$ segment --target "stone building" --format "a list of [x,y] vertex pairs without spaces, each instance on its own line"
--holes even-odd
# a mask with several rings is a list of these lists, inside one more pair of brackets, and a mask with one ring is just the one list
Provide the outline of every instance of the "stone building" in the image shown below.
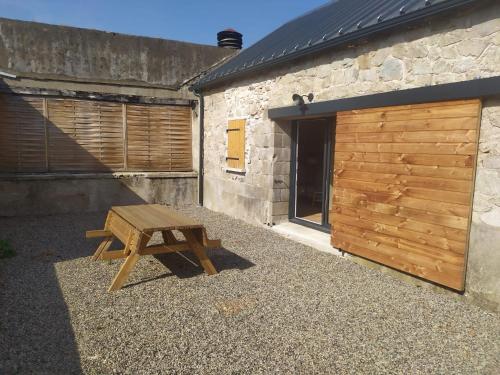
[[192,88],[204,99],[202,170],[203,203],[207,208],[255,223],[273,226],[289,221],[332,233],[331,243],[333,247],[459,292],[496,310],[500,304],[500,4],[496,1],[469,1],[451,0],[410,2],[398,0],[364,2],[361,7],[356,1],[338,0],[327,4],[286,24],[201,78]]
[[[199,139],[197,114],[198,98],[187,89],[193,79],[235,53],[234,49],[70,27],[4,19],[0,19],[0,216],[96,211],[113,204],[148,201],[172,204],[192,204],[198,201],[198,150]],[[154,121],[160,121],[167,130],[182,124],[183,159],[177,158],[173,143],[167,146],[169,134],[154,127]],[[148,140],[142,133],[147,130]]]

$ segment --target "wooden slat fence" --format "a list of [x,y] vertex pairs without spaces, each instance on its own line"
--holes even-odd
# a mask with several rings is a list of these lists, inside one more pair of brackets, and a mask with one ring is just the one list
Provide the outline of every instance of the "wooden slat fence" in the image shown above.
[[11,172],[40,172],[46,170],[45,144],[46,140],[43,111],[43,99],[33,97],[23,98],[11,95],[0,95],[0,171]]
[[129,170],[187,170],[191,168],[192,162],[192,147],[190,111],[189,107],[173,107],[141,105],[127,105],[127,116],[128,166]]
[[1,94],[0,99],[0,172],[63,172],[142,171],[192,171],[192,143],[191,110],[188,106],[123,104],[111,102],[57,98],[47,98]]
[[463,290],[473,187],[473,181],[481,105],[479,100],[448,102],[390,107],[342,112],[337,114],[336,139],[334,155],[334,191],[330,221],[332,225],[332,245],[346,251],[458,290]]

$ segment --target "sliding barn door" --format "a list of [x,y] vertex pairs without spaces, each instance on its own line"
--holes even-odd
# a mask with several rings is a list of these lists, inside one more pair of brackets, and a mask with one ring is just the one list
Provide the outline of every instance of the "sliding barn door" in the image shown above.
[[469,224],[481,106],[480,100],[471,100],[426,104],[410,105],[341,112],[337,115],[336,139],[334,159],[334,191],[331,215],[332,231],[332,245],[347,252],[355,254],[457,290],[463,290],[468,242]]

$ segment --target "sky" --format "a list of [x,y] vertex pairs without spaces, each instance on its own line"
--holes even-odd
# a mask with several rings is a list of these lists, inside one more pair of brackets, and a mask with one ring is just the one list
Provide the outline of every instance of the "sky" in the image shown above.
[[137,35],[156,37],[205,44],[216,45],[216,32],[229,28],[235,29],[243,34],[244,47],[248,47],[284,23],[329,1],[327,0],[164,0],[19,0],[0,0],[0,17],[95,29]]

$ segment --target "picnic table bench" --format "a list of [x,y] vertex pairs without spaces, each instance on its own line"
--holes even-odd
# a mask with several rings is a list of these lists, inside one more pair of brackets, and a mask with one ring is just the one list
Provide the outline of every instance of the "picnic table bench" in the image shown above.
[[[208,275],[217,274],[216,270],[206,253],[206,248],[216,248],[221,246],[221,240],[209,240],[204,226],[196,222],[190,218],[168,207],[157,204],[144,204],[146,205],[114,206],[109,210],[103,230],[92,230],[86,232],[86,238],[104,237],[94,254],[92,260],[105,260],[126,258],[108,290],[115,291],[121,288],[141,255],[150,255],[191,250],[198,258],[202,267]],[[153,232],[161,231],[164,240],[163,244],[147,246]],[[121,250],[109,250],[114,239],[121,241],[126,247]],[[186,240],[182,241],[177,240],[172,231],[177,230],[183,234]]]

